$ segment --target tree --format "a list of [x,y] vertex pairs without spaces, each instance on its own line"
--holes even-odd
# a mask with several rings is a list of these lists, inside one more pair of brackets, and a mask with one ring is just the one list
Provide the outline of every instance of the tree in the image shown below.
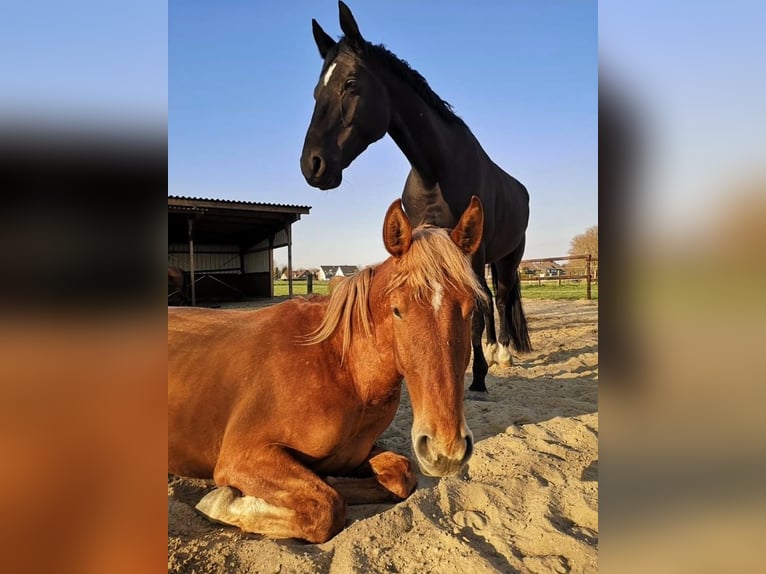
[[[577,235],[571,240],[568,255],[571,256],[590,255],[594,258],[598,258],[598,226],[596,225],[587,229],[584,233]],[[574,260],[569,262],[565,265],[568,274],[575,275],[582,275],[586,273],[587,263],[583,260]],[[591,274],[597,271],[598,268],[595,262],[591,267]]]
[[598,257],[598,226],[596,225],[587,229],[584,233],[577,235],[571,240],[568,255],[572,256],[581,255],[591,255],[595,258]]

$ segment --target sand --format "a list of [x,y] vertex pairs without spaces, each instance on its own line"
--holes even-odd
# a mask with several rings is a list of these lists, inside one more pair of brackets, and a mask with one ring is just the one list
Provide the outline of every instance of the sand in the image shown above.
[[[194,511],[193,506],[212,486],[212,482],[168,477],[168,571],[201,574],[231,572],[272,573],[364,573],[381,572],[459,574],[501,572],[543,573],[596,572],[598,561],[598,303],[585,301],[525,301],[534,353],[514,357],[515,365],[508,369],[493,366],[487,379],[490,402],[466,401],[466,417],[475,439],[475,454],[459,477],[435,479],[420,475],[417,490],[402,503],[350,507],[346,528],[329,542],[317,545],[291,540],[272,540],[208,522]],[[411,457],[409,436],[412,413],[406,391],[395,420],[379,441],[383,446]],[[466,387],[471,380],[470,368],[466,375]]]

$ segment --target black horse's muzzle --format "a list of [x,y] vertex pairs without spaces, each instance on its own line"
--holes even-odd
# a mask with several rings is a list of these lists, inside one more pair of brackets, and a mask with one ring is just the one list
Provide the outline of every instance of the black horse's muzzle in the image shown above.
[[300,163],[302,173],[308,184],[323,190],[333,189],[339,186],[342,180],[342,170],[339,163],[328,159],[321,153],[317,151],[303,152]]

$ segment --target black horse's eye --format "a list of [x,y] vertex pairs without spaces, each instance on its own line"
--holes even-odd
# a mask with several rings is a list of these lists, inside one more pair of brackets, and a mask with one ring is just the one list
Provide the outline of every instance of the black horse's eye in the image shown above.
[[401,314],[398,308],[396,307],[393,308],[393,313],[395,316],[396,317],[400,319],[402,318]]
[[344,89],[347,90],[352,90],[356,88],[357,86],[357,80],[354,78],[349,78],[345,81],[344,85]]

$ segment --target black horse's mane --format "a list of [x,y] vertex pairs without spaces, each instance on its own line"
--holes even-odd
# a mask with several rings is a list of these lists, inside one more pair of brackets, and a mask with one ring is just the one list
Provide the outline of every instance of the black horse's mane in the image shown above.
[[457,123],[465,126],[464,121],[456,115],[451,104],[444,100],[434,92],[424,77],[404,60],[395,55],[382,44],[373,44],[365,40],[361,45],[344,36],[336,44],[328,55],[326,62],[331,62],[341,49],[352,55],[384,66],[400,79],[408,84],[421,98],[445,120],[450,123]]

